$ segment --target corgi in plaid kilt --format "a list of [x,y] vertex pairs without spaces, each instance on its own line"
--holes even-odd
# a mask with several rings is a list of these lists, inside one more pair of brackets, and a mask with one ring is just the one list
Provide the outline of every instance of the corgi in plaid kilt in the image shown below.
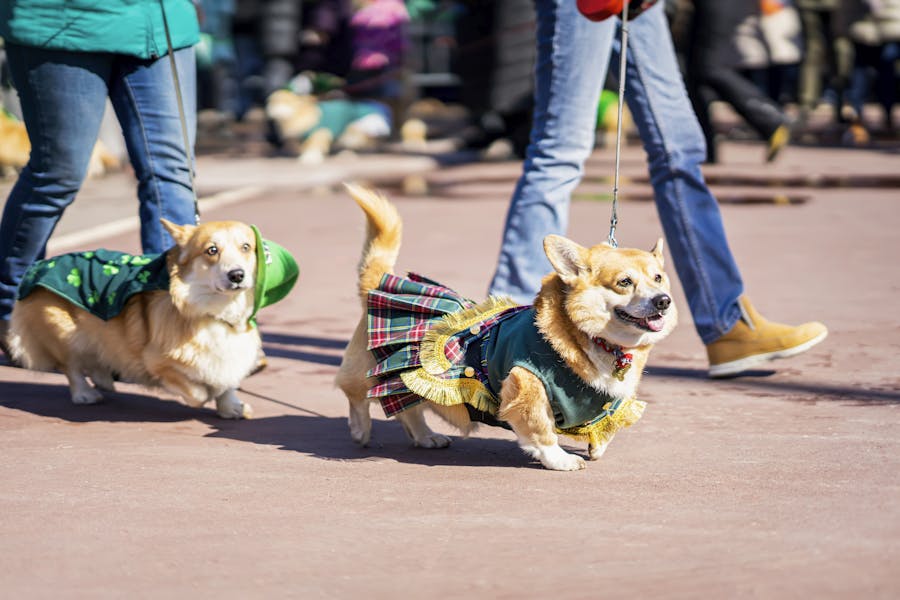
[[367,216],[367,235],[359,267],[359,291],[365,312],[345,353],[336,381],[349,400],[351,438],[367,446],[371,433],[370,403],[379,401],[387,416],[396,416],[415,445],[430,448],[447,447],[450,438],[430,430],[423,415],[426,406],[467,435],[478,422],[508,427],[517,435],[520,447],[549,470],[576,470],[586,467],[583,457],[563,451],[557,439],[560,434],[588,442],[588,458],[598,460],[617,431],[639,420],[645,404],[636,399],[636,390],[651,347],[672,331],[678,317],[669,293],[669,281],[663,270],[662,240],[650,251],[613,248],[605,243],[588,249],[560,236],[548,236],[543,246],[554,269],[545,279],[533,306],[517,306],[510,299],[492,298],[478,304],[421,275],[395,276],[392,271],[400,249],[402,222],[394,206],[378,192],[348,184],[348,191]]

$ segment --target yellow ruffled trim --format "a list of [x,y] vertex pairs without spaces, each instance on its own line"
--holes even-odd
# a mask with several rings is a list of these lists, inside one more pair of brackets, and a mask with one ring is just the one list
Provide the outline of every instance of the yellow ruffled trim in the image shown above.
[[444,349],[449,338],[510,308],[518,306],[511,298],[505,298],[492,297],[474,307],[446,315],[431,328],[424,336],[420,344],[419,356],[422,367],[427,373],[437,375],[445,372],[453,366],[444,353]]
[[481,411],[496,415],[499,407],[494,397],[478,379],[472,378],[459,378],[443,379],[429,373],[421,368],[410,371],[402,372],[400,376],[402,380],[411,391],[437,404],[448,406],[463,404],[468,404]]
[[499,313],[518,306],[512,299],[492,297],[474,307],[446,315],[425,334],[420,344],[419,355],[421,367],[413,370],[402,372],[400,376],[405,385],[414,393],[440,405],[451,405],[468,404],[479,410],[495,415],[498,408],[497,400],[478,379],[464,377],[444,379],[436,376],[445,372],[454,366],[447,358],[444,349],[449,339],[463,331],[481,323]]
[[622,402],[616,411],[599,422],[584,426],[579,426],[563,429],[557,429],[557,433],[596,445],[601,445],[609,442],[616,432],[621,429],[632,425],[640,419],[647,403],[632,398]]

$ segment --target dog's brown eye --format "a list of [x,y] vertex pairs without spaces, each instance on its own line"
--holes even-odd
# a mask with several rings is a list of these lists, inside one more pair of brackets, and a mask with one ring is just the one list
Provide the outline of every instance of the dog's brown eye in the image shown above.
[[245,242],[242,246],[243,253],[244,252],[249,252],[251,248],[250,244],[246,243]]
[[628,287],[632,285],[633,283],[631,279],[627,277],[618,281],[617,284],[620,287]]
[[213,245],[206,250],[207,255],[214,256],[218,253],[218,249],[217,246]]
[[659,283],[663,279],[661,274],[656,274],[654,278],[655,282]]

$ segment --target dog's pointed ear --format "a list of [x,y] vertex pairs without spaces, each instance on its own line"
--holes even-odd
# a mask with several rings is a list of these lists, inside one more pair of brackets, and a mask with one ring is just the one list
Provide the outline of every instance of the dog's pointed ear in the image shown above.
[[164,218],[160,218],[160,221],[163,226],[172,237],[178,246],[181,247],[185,246],[193,233],[196,227],[192,225],[187,225],[179,226]]
[[664,238],[660,237],[650,252],[657,259],[660,264],[660,266],[664,266]]
[[545,237],[543,244],[545,252],[551,264],[564,283],[571,284],[578,278],[579,274],[587,269],[587,265],[584,259],[585,248],[564,237],[552,234]]

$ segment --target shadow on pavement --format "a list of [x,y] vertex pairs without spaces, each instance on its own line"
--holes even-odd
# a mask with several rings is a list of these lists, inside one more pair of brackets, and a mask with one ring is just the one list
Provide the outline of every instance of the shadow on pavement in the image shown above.
[[375,461],[392,460],[397,462],[430,466],[491,467],[540,467],[539,463],[531,463],[512,440],[475,438],[465,439],[454,436],[449,449],[424,449],[411,446],[399,423],[376,420],[373,424],[372,440],[368,448],[361,448],[351,440],[346,418],[303,415],[282,415],[239,422],[217,421],[209,423],[218,430],[205,436],[280,447],[283,450],[298,452],[325,460],[350,461]]
[[294,346],[304,346],[308,347],[342,351],[348,344],[348,340],[340,339],[315,337],[263,332],[262,336],[263,342],[263,349],[267,356],[283,358],[331,366],[340,366],[341,356],[332,353],[295,349]]
[[75,405],[70,400],[68,386],[61,385],[15,382],[2,383],[2,406],[31,413],[36,415],[61,419],[72,422],[83,423],[96,421],[117,422],[176,422],[207,417],[215,418],[215,414],[213,410],[192,408],[173,400],[164,400],[154,396],[120,392],[108,393],[108,399],[100,404],[88,405]]
[[311,346],[315,347],[331,349],[342,350],[347,346],[349,340],[343,339],[327,338],[307,336],[263,332],[262,336],[264,343]]
[[753,390],[764,390],[766,396],[783,398],[789,400],[814,402],[822,400],[831,401],[842,401],[861,406],[874,406],[900,403],[900,390],[894,389],[863,388],[856,385],[839,386],[825,383],[819,384],[807,381],[786,381],[782,379],[766,379],[776,373],[772,370],[751,370],[733,378],[724,378],[713,381],[708,380],[705,370],[673,367],[657,367],[647,367],[646,376],[651,377],[690,379],[702,380],[707,385],[716,385],[729,384],[735,389],[746,390],[748,394]]

